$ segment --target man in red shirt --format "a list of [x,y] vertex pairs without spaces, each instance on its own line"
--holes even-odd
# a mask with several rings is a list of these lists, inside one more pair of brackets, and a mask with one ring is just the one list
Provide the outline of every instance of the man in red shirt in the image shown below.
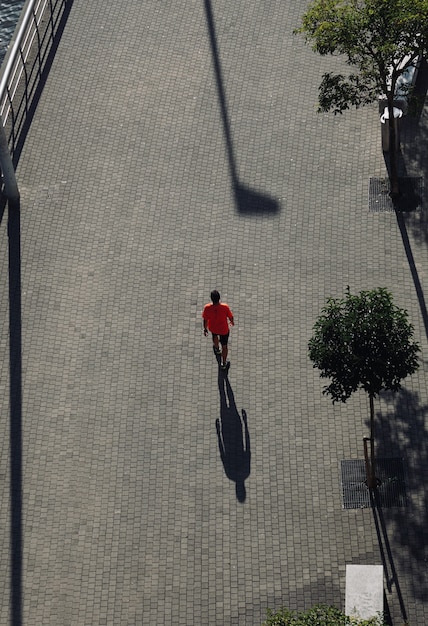
[[[221,356],[221,363],[220,365],[223,370],[227,369],[228,340],[229,336],[229,323],[234,326],[234,318],[231,310],[227,304],[220,302],[220,294],[216,289],[210,293],[212,302],[205,305],[202,312],[203,324],[203,332],[206,337],[209,330],[212,334],[213,346],[214,353]],[[219,342],[222,347],[221,352],[219,346]]]

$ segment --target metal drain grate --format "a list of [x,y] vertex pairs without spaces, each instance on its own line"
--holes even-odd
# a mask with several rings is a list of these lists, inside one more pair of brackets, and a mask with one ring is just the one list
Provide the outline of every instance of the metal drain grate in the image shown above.
[[[380,458],[376,460],[376,478],[381,482],[377,490],[379,498],[380,505],[385,508],[397,506],[402,507],[406,507],[406,494],[404,474],[404,464],[402,458]],[[370,493],[365,483],[366,479],[365,460],[345,460],[340,462],[343,505],[343,509],[351,509],[368,508],[371,506],[370,499]]]
[[395,202],[395,206],[389,195],[390,191],[390,183],[388,178],[370,178],[369,185],[369,212],[392,212],[396,209],[399,211],[412,211],[422,208],[423,188],[423,179],[420,177],[401,177],[399,180],[401,195]]

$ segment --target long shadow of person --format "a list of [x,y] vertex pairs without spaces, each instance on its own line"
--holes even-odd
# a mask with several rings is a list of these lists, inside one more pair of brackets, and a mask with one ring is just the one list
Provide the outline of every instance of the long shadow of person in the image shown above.
[[220,454],[226,475],[230,480],[236,483],[236,496],[238,501],[242,503],[246,501],[246,494],[245,481],[250,474],[250,463],[251,459],[250,440],[246,412],[242,408],[242,418],[237,410],[232,389],[228,377],[219,371],[218,381],[220,396],[220,419],[215,420]]

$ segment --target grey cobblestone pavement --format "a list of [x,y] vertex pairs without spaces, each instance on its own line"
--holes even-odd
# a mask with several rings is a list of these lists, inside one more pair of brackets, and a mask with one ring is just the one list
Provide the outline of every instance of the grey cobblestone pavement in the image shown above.
[[[426,214],[423,210],[397,219],[393,212],[368,213],[368,179],[386,175],[376,106],[335,117],[316,113],[317,88],[323,72],[340,66],[340,60],[320,59],[293,32],[306,5],[296,2],[125,0],[74,0],[57,53],[18,165],[21,205],[23,497],[22,624],[35,625],[164,625],[261,626],[267,607],[303,609],[321,601],[344,607],[345,564],[385,564],[385,596],[393,625],[422,626],[428,622],[426,477],[428,465],[426,364],[428,323],[423,295],[428,274]],[[368,401],[359,393],[344,406],[334,406],[322,394],[323,383],[307,358],[307,344],[316,318],[327,297],[342,295],[347,284],[354,290],[383,286],[392,290],[396,304],[407,308],[422,349],[422,366],[397,395],[377,399],[378,454],[405,458],[408,506],[383,509],[380,523],[369,509],[343,510],[339,461],[363,458],[362,439],[367,435]],[[1,429],[1,625],[10,621],[10,509],[8,267],[7,211],[1,223]],[[231,335],[229,384],[220,376],[209,341],[203,338],[200,311],[215,286],[237,317]],[[427,110],[403,127],[403,151],[409,175],[426,175]],[[216,421],[226,449],[224,464],[220,455]],[[243,444],[243,410],[247,416],[249,442]],[[237,498],[234,482],[244,480],[246,493]]]

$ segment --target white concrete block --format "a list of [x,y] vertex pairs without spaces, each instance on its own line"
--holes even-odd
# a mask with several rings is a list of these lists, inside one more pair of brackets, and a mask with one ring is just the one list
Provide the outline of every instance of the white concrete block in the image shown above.
[[346,583],[345,614],[349,616],[355,616],[364,619],[368,619],[382,613],[384,608],[383,597],[383,565],[347,565],[346,567]]

